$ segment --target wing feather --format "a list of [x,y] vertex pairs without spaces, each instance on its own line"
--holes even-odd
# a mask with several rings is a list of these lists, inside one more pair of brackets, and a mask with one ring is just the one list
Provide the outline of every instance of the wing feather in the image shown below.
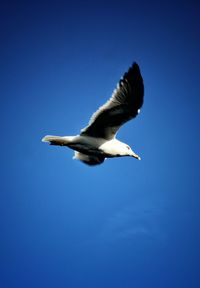
[[124,123],[137,116],[143,103],[144,89],[143,81],[138,64],[133,62],[133,65],[129,68],[128,72],[125,73],[123,77],[119,82],[117,87],[114,91],[110,99],[93,114],[89,122],[88,126],[81,130],[81,135],[88,135],[88,136],[104,138],[108,140],[114,138],[118,130]]

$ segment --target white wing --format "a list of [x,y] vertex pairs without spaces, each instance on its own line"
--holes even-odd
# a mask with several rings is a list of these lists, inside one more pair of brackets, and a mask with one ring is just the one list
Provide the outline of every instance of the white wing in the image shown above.
[[119,82],[117,87],[114,91],[111,98],[93,114],[91,118],[88,126],[81,130],[81,135],[88,135],[88,136],[104,138],[108,140],[113,139],[121,125],[122,125],[129,120],[137,116],[143,103],[144,89],[143,81],[138,64],[133,62],[133,65],[129,68],[128,72],[125,73],[123,77]]

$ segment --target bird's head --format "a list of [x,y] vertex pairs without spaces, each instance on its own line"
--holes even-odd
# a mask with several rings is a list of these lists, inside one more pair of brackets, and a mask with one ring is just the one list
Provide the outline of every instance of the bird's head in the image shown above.
[[129,145],[125,144],[125,152],[126,154],[125,155],[133,157],[139,160],[141,160],[141,158],[133,151]]

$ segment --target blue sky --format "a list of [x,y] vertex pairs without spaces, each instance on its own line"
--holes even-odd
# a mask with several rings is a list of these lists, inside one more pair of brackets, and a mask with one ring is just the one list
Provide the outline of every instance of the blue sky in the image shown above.
[[[199,21],[200,5],[194,1],[89,1],[14,1],[6,1],[0,8],[1,34],[1,80],[0,91],[1,127],[0,238],[0,288],[45,287],[93,288],[104,287],[127,288],[166,287],[200,287],[199,268],[200,217],[199,152],[199,103],[199,79],[200,55]],[[119,79],[134,61],[139,62],[145,85],[145,100],[141,115],[121,128],[118,138],[131,146],[141,156],[142,162],[129,157],[108,160],[102,165],[92,168],[72,159],[73,152],[66,148],[46,145],[40,141],[45,134],[66,135],[76,135],[87,123],[92,113],[109,98]]]

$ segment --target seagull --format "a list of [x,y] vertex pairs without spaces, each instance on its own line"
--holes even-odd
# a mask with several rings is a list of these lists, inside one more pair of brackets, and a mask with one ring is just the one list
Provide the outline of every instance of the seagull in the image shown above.
[[120,80],[110,99],[93,114],[89,122],[88,126],[81,130],[80,134],[75,136],[57,136],[47,135],[42,140],[43,142],[47,142],[51,145],[66,146],[76,151],[75,152],[73,159],[79,160],[86,164],[93,166],[103,163],[105,159],[109,158],[126,156],[130,156],[140,160],[142,159],[130,148],[130,146],[116,139],[116,135],[120,127],[125,123],[138,115],[143,104],[144,92],[144,86],[143,81],[138,64],[134,62],[127,72],[123,76]]

